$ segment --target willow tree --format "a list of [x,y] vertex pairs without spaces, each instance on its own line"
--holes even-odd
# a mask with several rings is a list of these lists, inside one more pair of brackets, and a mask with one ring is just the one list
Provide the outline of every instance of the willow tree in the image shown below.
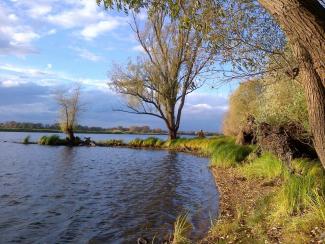
[[74,131],[75,127],[77,124],[77,119],[81,110],[80,99],[80,86],[77,86],[74,88],[69,92],[68,93],[60,92],[57,93],[56,97],[57,105],[58,103],[60,109],[59,112],[59,122],[61,130],[66,134],[69,140],[72,144],[75,140]]
[[[301,83],[304,88],[308,109],[310,127],[313,137],[314,145],[320,160],[325,168],[325,58],[325,2],[321,0],[233,0],[226,1],[220,0],[206,0],[204,1],[195,1],[202,10],[199,16],[198,26],[207,27],[218,32],[223,28],[216,28],[224,25],[224,19],[231,19],[230,23],[240,22],[251,28],[238,28],[235,34],[240,33],[237,37],[245,37],[247,33],[252,38],[237,38],[231,35],[233,29],[226,27],[224,30],[228,31],[231,45],[231,49],[226,49],[226,53],[232,52],[233,48],[244,43],[248,47],[246,55],[238,58],[242,61],[244,60],[248,61],[235,66],[234,70],[237,71],[250,66],[254,67],[261,60],[255,56],[266,57],[270,54],[274,54],[279,58],[282,54],[277,49],[278,43],[277,38],[267,46],[261,45],[258,41],[262,37],[266,36],[270,40],[278,34],[268,31],[268,25],[273,25],[273,19],[280,26],[284,33],[289,45],[293,52],[296,63],[295,68],[288,64],[286,73]],[[138,9],[144,6],[152,12],[156,8],[162,8],[167,10],[173,18],[177,16],[181,5],[188,1],[183,0],[171,1],[145,0],[97,0],[97,3],[104,3],[106,8],[116,6],[117,8],[126,10],[130,8]],[[233,8],[234,11],[225,11],[221,8],[230,6],[234,3],[238,3],[237,7]],[[260,15],[261,6],[270,14],[271,20],[266,14]],[[252,75],[258,75],[264,73],[264,70],[256,70]],[[260,29],[265,30],[263,35],[260,35]]]
[[132,28],[142,49],[144,54],[138,57],[135,62],[130,61],[126,67],[123,67],[115,65],[112,72],[110,85],[119,93],[125,95],[128,99],[127,108],[118,110],[129,113],[150,115],[162,119],[165,123],[168,130],[170,139],[175,139],[180,125],[182,112],[187,95],[194,91],[203,85],[206,79],[203,74],[211,64],[213,58],[213,54],[205,51],[207,43],[203,41],[202,33],[193,28],[190,22],[187,24],[186,28],[182,28],[183,23],[177,19],[172,20],[166,16],[165,12],[160,10],[151,15],[148,19],[143,28],[140,28],[135,16],[133,15],[134,22]]

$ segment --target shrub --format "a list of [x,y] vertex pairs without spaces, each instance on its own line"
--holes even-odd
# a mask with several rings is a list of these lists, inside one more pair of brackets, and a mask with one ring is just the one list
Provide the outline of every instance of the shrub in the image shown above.
[[66,145],[67,143],[67,141],[62,139],[57,135],[53,135],[49,136],[43,136],[39,139],[38,143],[42,145]]
[[23,140],[23,144],[29,144],[30,142],[30,135],[26,136]]

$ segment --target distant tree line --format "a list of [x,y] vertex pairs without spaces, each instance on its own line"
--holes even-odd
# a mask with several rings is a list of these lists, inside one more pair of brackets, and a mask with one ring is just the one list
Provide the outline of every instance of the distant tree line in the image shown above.
[[[105,128],[97,126],[92,126],[76,125],[75,132],[87,132],[110,133],[132,133],[137,134],[135,133],[152,134],[168,134],[167,131],[160,128],[152,128],[146,125],[140,126],[129,126],[131,127],[118,126],[109,128]],[[8,121],[6,122],[0,122],[0,130],[12,130],[31,131],[35,130],[53,131],[57,132],[61,131],[60,123],[48,124],[38,123],[26,122]],[[188,135],[195,135],[197,131],[180,131],[179,134]],[[207,135],[212,135],[217,133],[203,132]]]
[[[149,128],[151,127],[146,125],[142,126],[129,126],[131,127],[118,126],[109,128],[105,128],[96,126],[92,126],[76,125],[75,131],[80,132],[97,132],[130,133],[146,133],[161,134],[165,134],[168,132],[159,128]],[[12,130],[16,129],[27,130],[47,130],[60,131],[60,123],[48,124],[38,123],[26,122],[8,121],[0,123],[0,129],[5,130],[5,129]],[[195,134],[195,131],[183,131],[182,134]]]

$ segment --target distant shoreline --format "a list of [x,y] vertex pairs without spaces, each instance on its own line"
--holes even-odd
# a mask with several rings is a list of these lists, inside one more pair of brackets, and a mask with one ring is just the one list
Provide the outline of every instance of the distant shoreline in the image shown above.
[[[134,132],[126,131],[128,132],[116,131],[90,131],[76,130],[75,133],[78,134],[121,134],[140,135],[168,135],[168,133],[166,132],[159,133],[149,132]],[[28,132],[32,133],[35,132],[54,133],[62,133],[62,131],[53,129],[32,129],[14,128],[0,128],[0,132]],[[197,134],[193,133],[180,132],[179,135],[185,135],[194,136]],[[212,133],[208,132],[204,134],[208,135],[207,136],[211,135],[215,135],[217,133]]]

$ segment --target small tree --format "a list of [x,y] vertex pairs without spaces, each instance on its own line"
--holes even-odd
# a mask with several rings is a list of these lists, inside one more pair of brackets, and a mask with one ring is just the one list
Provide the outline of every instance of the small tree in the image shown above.
[[76,86],[76,87],[72,89],[69,93],[59,92],[58,93],[56,97],[56,100],[60,108],[60,118],[59,122],[61,130],[67,135],[70,142],[75,142],[74,129],[77,124],[77,119],[79,114],[81,110],[80,101],[80,86]]
[[213,57],[212,53],[206,52],[206,47],[207,43],[203,41],[202,34],[198,31],[194,29],[190,22],[184,27],[181,21],[168,19],[163,11],[157,11],[149,17],[144,29],[141,31],[134,15],[133,14],[134,24],[132,27],[145,54],[137,59],[136,63],[131,62],[125,67],[115,66],[112,73],[111,79],[112,81],[111,86],[119,93],[126,95],[128,99],[127,109],[119,109],[122,111],[130,113],[151,115],[162,119],[165,123],[168,129],[170,139],[175,139],[180,125],[181,115],[184,105],[186,96],[203,85],[205,79],[202,74],[212,62]]

